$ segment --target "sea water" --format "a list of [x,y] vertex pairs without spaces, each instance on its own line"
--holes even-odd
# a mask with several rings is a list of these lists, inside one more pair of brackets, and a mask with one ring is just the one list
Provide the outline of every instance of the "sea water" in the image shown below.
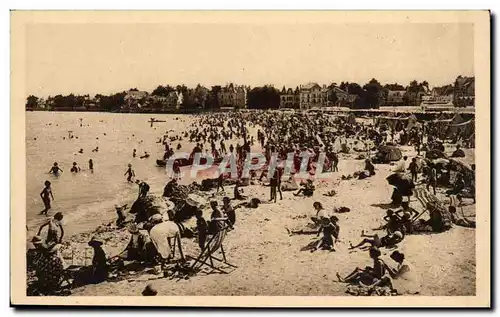
[[[161,192],[169,178],[166,169],[156,166],[156,159],[163,157],[164,146],[156,142],[169,130],[175,130],[167,135],[172,136],[184,131],[192,121],[192,116],[184,115],[154,114],[75,113],[71,112],[26,112],[26,202],[27,224],[31,235],[47,217],[39,214],[44,208],[40,195],[46,180],[51,181],[54,198],[49,216],[59,211],[63,213],[65,229],[69,234],[87,231],[94,228],[105,220],[110,220],[116,217],[113,205],[131,202],[138,195],[138,186],[127,182],[124,174],[127,169],[127,164],[131,163],[137,179],[146,180],[154,192]],[[59,177],[47,174],[55,161],[63,171]],[[192,146],[185,140],[172,142],[174,149],[180,142],[184,151],[191,152]],[[82,169],[79,173],[70,173],[73,161]],[[155,119],[167,121],[154,123],[152,128],[149,120],[153,115]],[[94,172],[89,171],[88,159],[93,159]],[[146,151],[150,154],[149,158],[139,159]],[[137,157],[132,157],[133,149],[137,149]],[[99,152],[92,152],[97,146]],[[83,154],[77,153],[83,148]]]

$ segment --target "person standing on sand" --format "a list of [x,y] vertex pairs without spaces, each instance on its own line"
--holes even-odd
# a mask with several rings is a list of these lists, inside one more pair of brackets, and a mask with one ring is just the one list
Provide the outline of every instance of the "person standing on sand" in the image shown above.
[[91,172],[92,173],[94,172],[93,167],[93,160],[91,159],[90,158],[88,163],[89,165],[89,169]]
[[411,176],[412,181],[415,183],[417,182],[418,175],[418,167],[416,158],[412,158],[412,162],[409,165],[408,171],[409,170],[410,170]]
[[61,222],[63,218],[63,214],[61,212],[57,212],[54,217],[41,226],[40,226],[38,231],[37,236],[40,236],[42,231],[45,227],[49,227],[48,228],[46,239],[44,243],[49,247],[53,246],[53,245],[62,243],[62,240],[64,236],[64,231]]
[[429,190],[429,187],[432,186],[434,195],[436,195],[437,179],[437,171],[434,164],[432,162],[428,167],[428,173],[426,189]]
[[136,156],[136,149],[133,149],[133,155],[132,153],[134,159]]
[[45,209],[40,212],[41,216],[43,214],[47,215],[48,210],[52,209],[51,208],[51,206],[50,202],[51,202],[50,198],[54,199],[53,193],[51,189],[51,182],[47,180],[44,184],[45,186],[41,193],[40,192],[40,196],[44,204]]
[[135,177],[135,173],[132,169],[132,166],[129,162],[128,167],[128,168],[124,175],[124,176],[127,175],[127,182],[132,183],[132,178]]

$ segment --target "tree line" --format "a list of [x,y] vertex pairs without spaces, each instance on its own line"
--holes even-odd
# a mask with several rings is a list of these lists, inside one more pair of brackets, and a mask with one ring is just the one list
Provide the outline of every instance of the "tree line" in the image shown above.
[[[413,80],[406,87],[397,83],[383,85],[374,78],[362,86],[358,83],[350,82],[333,83],[328,86],[326,98],[329,104],[336,104],[340,98],[333,88],[337,87],[352,96],[354,100],[350,106],[351,108],[362,109],[378,108],[384,103],[390,90],[404,91],[402,105],[411,106],[419,93],[429,91],[429,85],[427,81],[420,82]],[[183,85],[172,86],[168,85],[158,85],[151,93],[136,101],[142,105],[146,105],[150,108],[159,110],[164,109],[165,101],[174,91],[182,95],[182,101],[180,108],[193,111],[200,110],[215,110],[222,107],[221,93],[224,88],[219,85],[211,86],[210,89],[198,84],[194,89]],[[280,91],[270,84],[259,87],[249,88],[246,92],[246,107],[250,109],[276,109],[280,107]],[[78,95],[70,94],[65,96],[59,95],[48,97],[45,103],[50,105],[49,110],[60,110],[73,111],[84,110],[90,101],[89,95]],[[98,94],[92,100],[98,104],[97,109],[101,111],[119,111],[125,107],[127,92],[124,91],[108,95]],[[39,97],[31,95],[26,98],[26,109],[36,109],[41,102]],[[442,91],[449,91],[454,86],[448,85],[443,87]],[[300,93],[298,87],[294,90],[294,94]],[[138,88],[132,88],[128,91],[138,91]],[[154,98],[155,96],[164,98]]]

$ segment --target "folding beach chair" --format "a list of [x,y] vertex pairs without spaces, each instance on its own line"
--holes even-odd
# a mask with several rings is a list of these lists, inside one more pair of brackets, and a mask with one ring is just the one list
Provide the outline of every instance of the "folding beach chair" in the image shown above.
[[[199,270],[205,265],[215,270],[225,274],[229,274],[222,269],[215,266],[214,261],[216,261],[227,265],[233,268],[237,268],[237,266],[229,263],[226,258],[225,252],[223,247],[223,243],[227,233],[229,226],[225,226],[219,231],[211,237],[197,258],[192,257],[188,255],[186,257],[195,260],[191,266],[191,270],[195,271],[195,272]],[[214,253],[220,249],[222,257],[222,259],[214,256]]]

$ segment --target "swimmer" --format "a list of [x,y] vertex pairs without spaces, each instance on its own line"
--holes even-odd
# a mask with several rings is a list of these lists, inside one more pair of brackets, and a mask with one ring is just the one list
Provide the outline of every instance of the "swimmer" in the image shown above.
[[136,149],[133,149],[133,158],[137,157],[136,156]]
[[99,151],[99,147],[96,147],[96,148],[91,151],[93,152],[98,152]]
[[59,172],[63,172],[63,170],[59,168],[58,164],[56,161],[51,169],[50,168],[49,174],[52,174],[57,177],[58,175],[59,177]]
[[90,158],[88,163],[89,165],[89,169],[91,172],[92,173],[94,172],[93,167],[93,160],[91,159]]
[[78,152],[78,153],[83,154],[83,149],[80,149]]
[[44,214],[47,215],[48,210],[51,209],[50,198],[51,197],[53,201],[54,199],[54,197],[51,188],[51,182],[47,180],[44,184],[45,186],[41,193],[40,192],[40,197],[41,197],[44,204],[45,209],[41,211],[40,214]]
[[132,178],[135,177],[135,173],[132,169],[132,165],[130,164],[128,164],[128,168],[124,175],[128,175],[127,178],[127,182],[132,183]]
[[80,172],[80,167],[78,167],[76,162],[73,162],[73,165],[70,171],[72,173],[76,173]]

